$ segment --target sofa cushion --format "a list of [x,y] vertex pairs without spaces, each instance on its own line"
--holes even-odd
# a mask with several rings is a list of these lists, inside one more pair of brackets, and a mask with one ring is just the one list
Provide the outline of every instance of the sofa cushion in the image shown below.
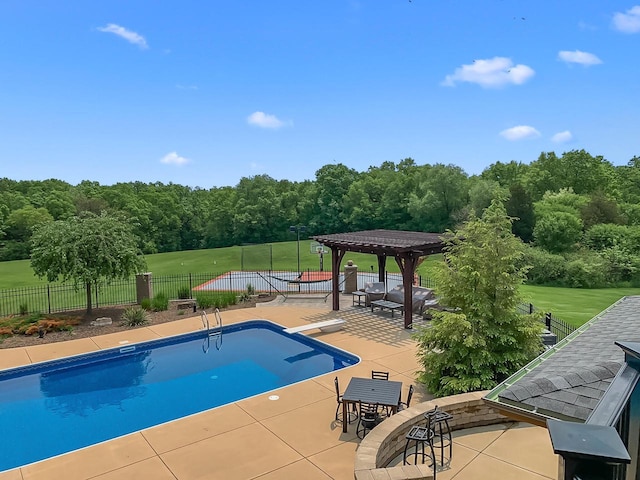
[[[417,286],[412,286],[412,311],[415,313],[421,313],[424,301],[435,297],[434,290]],[[404,304],[404,289],[403,285],[398,285],[390,290],[385,297],[386,300],[402,304]]]

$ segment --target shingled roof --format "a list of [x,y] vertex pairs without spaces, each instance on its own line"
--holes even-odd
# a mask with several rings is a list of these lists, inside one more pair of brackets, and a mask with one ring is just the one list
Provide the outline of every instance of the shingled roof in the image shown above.
[[[498,402],[514,407],[530,411],[533,415],[583,421],[587,418],[598,402],[624,362],[624,352],[613,343],[617,341],[640,341],[640,296],[629,296],[622,299],[586,324],[551,351],[543,355],[544,360],[523,376],[509,385],[505,390],[503,385],[496,387]],[[486,396],[491,401],[492,393]]]

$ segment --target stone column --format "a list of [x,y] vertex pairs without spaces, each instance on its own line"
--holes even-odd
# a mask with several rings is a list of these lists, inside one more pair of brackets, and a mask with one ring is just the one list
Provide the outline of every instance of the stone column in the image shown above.
[[147,273],[136,274],[136,286],[137,304],[141,304],[142,300],[146,298],[150,299],[153,298],[152,272],[145,272]]
[[349,260],[344,268],[344,273],[345,277],[344,288],[343,293],[348,294],[352,293],[358,289],[357,282],[357,273],[358,269],[357,265],[354,265],[352,260]]

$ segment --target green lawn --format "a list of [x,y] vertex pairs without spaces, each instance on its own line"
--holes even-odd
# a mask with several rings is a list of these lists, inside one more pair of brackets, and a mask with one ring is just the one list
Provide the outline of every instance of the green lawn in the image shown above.
[[[264,246],[243,248],[236,246],[225,248],[165,253],[145,256],[149,271],[156,275],[167,275],[189,273],[222,273],[228,271],[241,269],[243,256],[247,270],[268,270],[269,247]],[[640,294],[640,288],[593,289],[592,290],[534,286],[523,286],[523,295],[526,301],[532,303],[539,309],[551,312],[554,316],[575,326],[579,326],[609,306],[623,296]],[[0,262],[0,290],[45,284],[47,282],[34,276],[28,260],[20,261]],[[273,243],[271,247],[274,270],[297,270],[297,241]],[[310,240],[300,240],[300,270],[319,269],[319,256],[310,252]],[[343,260],[342,265],[351,259],[363,271],[377,271],[377,259],[375,255],[347,252]],[[435,255],[428,258],[418,269],[419,275],[430,277],[433,264],[441,261],[441,255]],[[388,272],[398,272],[399,268],[393,258],[388,258],[386,266]],[[325,271],[331,270],[331,254],[325,254],[323,260]]]
[[640,288],[579,289],[555,287],[533,286],[525,285],[521,288],[525,301],[534,304],[537,308],[553,314],[553,316],[575,326],[580,326],[624,296],[629,295],[640,295]]

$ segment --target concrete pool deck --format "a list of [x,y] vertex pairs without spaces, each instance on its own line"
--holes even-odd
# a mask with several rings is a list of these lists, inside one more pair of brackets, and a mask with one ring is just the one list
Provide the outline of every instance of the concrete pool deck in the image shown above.
[[[338,376],[343,391],[352,376],[369,377],[371,370],[385,370],[391,373],[390,379],[403,382],[403,401],[411,384],[416,386],[412,404],[432,398],[415,381],[414,372],[420,368],[415,357],[416,346],[399,318],[391,319],[388,313],[372,313],[366,308],[351,307],[350,297],[345,296],[340,303],[350,305],[339,312],[330,311],[331,304],[289,299],[285,303],[261,304],[256,308],[225,311],[221,314],[225,325],[253,319],[266,319],[287,327],[342,317],[347,323],[343,330],[331,333],[310,330],[306,334],[356,354],[362,358],[362,362],[355,366],[135,433],[64,455],[0,474],[0,480],[35,480],[46,479],[85,480],[144,479],[165,480],[226,479],[353,480],[355,453],[360,441],[355,434],[355,423],[350,425],[346,434],[333,420],[336,407],[334,376]],[[557,458],[553,453],[546,429],[523,424],[485,426],[456,432],[451,468],[438,472],[437,478],[463,480],[492,478],[533,480],[557,478]],[[0,369],[123,345],[202,329],[200,317],[191,317],[168,323],[107,335],[16,349],[0,349]],[[279,395],[276,401],[269,400],[269,395]]]

